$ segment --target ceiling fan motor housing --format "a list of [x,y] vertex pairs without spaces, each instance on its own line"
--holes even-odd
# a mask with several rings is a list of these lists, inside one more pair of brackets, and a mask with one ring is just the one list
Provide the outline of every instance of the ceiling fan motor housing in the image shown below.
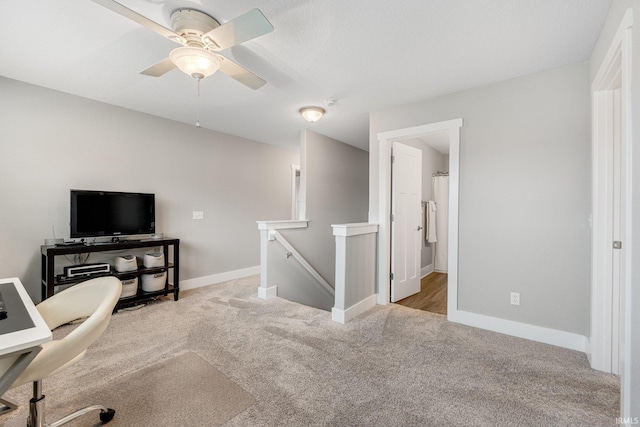
[[202,38],[204,34],[220,26],[219,22],[205,13],[194,9],[176,9],[171,15],[171,25],[174,31],[186,40],[188,46],[193,47],[206,48],[205,44]]

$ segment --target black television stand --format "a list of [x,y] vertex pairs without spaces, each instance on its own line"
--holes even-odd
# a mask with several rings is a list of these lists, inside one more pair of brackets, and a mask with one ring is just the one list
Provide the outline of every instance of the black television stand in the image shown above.
[[[160,267],[146,268],[140,264],[136,271],[121,273],[113,271],[109,274],[122,280],[134,276],[139,278],[144,274],[153,274],[167,272],[164,289],[152,292],[143,292],[141,285],[141,280],[138,280],[138,287],[136,295],[120,299],[115,309],[132,305],[161,296],[166,296],[172,293],[176,302],[179,297],[179,239],[168,238],[160,239],[136,240],[123,240],[86,245],[67,245],[63,246],[45,245],[41,246],[41,274],[42,300],[50,297],[56,293],[56,287],[62,287],[88,280],[91,276],[67,278],[62,276],[55,276],[56,257],[61,256],[93,253],[97,252],[118,251],[125,249],[133,249],[162,247],[166,264]],[[172,284],[168,278],[172,272]]]

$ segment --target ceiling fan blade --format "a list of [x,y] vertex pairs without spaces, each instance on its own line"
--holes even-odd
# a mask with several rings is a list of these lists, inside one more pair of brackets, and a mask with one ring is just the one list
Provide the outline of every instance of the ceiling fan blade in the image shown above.
[[222,62],[219,71],[225,74],[250,88],[256,90],[266,84],[266,81],[257,76],[234,62],[227,58],[221,56]]
[[99,4],[153,31],[170,40],[180,44],[185,44],[186,40],[179,35],[172,31],[143,16],[119,3],[113,0],[93,0],[94,2]]
[[153,65],[140,73],[148,76],[159,77],[172,70],[176,67],[174,63],[168,57]]
[[209,49],[217,51],[226,49],[254,38],[271,32],[274,28],[271,24],[259,9],[254,9],[204,34],[202,38]]

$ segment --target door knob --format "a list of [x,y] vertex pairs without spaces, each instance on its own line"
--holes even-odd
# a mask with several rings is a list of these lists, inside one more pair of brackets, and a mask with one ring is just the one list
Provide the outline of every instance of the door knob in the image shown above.
[[418,226],[417,230],[420,231],[422,228],[422,226]]

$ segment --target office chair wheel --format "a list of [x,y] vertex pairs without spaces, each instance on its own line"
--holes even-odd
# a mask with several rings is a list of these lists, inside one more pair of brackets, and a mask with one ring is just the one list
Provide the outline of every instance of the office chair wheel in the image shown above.
[[107,408],[107,410],[100,413],[99,416],[102,423],[105,424],[111,421],[113,418],[115,414],[115,410],[110,408]]

